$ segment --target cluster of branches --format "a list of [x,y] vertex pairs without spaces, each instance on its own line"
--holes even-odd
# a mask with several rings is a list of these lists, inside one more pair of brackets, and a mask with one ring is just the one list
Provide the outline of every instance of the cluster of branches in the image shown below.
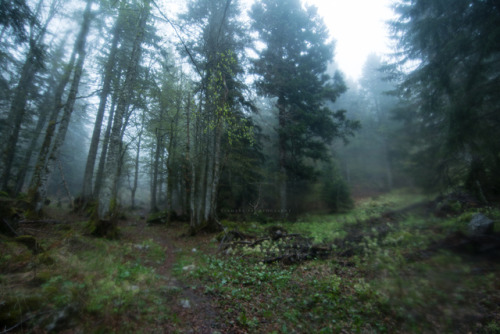
[[404,102],[398,109],[396,115],[405,124],[401,137],[407,145],[411,142],[407,157],[408,163],[421,185],[434,189],[460,186],[465,187],[483,199],[489,195],[500,193],[500,155],[500,141],[497,135],[500,128],[500,99],[498,93],[500,82],[500,7],[497,1],[465,0],[416,1],[402,0],[396,2],[394,9],[398,16],[391,26],[399,52],[392,72],[399,81],[399,94]]
[[[78,193],[77,202],[79,209],[90,208],[96,221],[111,222],[116,218],[124,190],[129,190],[131,204],[135,207],[137,194],[144,198],[139,185],[149,182],[150,210],[154,212],[165,209],[169,220],[173,215],[189,219],[193,233],[202,228],[219,229],[218,214],[220,207],[261,209],[265,206],[287,212],[290,206],[289,195],[298,191],[291,185],[315,178],[313,161],[329,161],[328,144],[335,138],[351,135],[357,124],[346,119],[344,111],[333,112],[325,103],[334,101],[346,89],[341,76],[327,76],[327,65],[333,58],[333,44],[328,42],[328,32],[314,7],[304,8],[299,0],[267,0],[255,4],[250,12],[251,27],[242,21],[240,5],[237,0],[193,0],[176,19],[152,0],[87,1],[71,3],[58,0],[34,2],[17,0],[3,2],[0,41],[2,51],[1,66],[3,71],[0,84],[7,89],[0,95],[3,145],[2,149],[1,189],[14,196],[25,190],[33,215],[40,215],[51,187],[50,176],[57,165],[66,167],[60,168],[67,190]],[[258,109],[247,82],[248,73],[257,78],[257,90],[264,99],[260,104],[269,116],[276,110],[277,126],[264,136],[254,117]],[[256,32],[260,41],[266,45],[255,59],[249,59],[247,50],[255,43],[248,32],[249,28]],[[262,184],[278,185],[279,192],[266,192],[266,201],[262,200]],[[93,132],[87,142],[88,117],[93,124]],[[65,24],[69,27],[67,33],[56,29]],[[159,35],[172,28],[176,34]],[[188,61],[189,70],[181,63]]]

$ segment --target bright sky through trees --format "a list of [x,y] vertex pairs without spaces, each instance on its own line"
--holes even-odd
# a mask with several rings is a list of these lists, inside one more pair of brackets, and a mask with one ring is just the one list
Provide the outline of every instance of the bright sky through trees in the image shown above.
[[388,30],[385,22],[391,18],[393,14],[390,5],[392,0],[303,0],[308,4],[313,4],[319,8],[319,12],[323,17],[330,31],[331,36],[336,40],[335,61],[338,65],[340,69],[346,76],[357,80],[361,74],[362,68],[367,56],[371,53],[376,53],[383,56],[390,52],[388,34]]
[[[335,61],[339,68],[348,78],[357,79],[360,77],[363,65],[367,57],[371,53],[376,53],[381,56],[384,56],[390,52],[388,33],[386,22],[393,17],[393,13],[390,7],[392,0],[301,0],[306,4],[311,4],[317,6],[319,11],[330,31],[330,35],[336,40],[335,57]],[[179,12],[180,3],[175,0],[165,0],[169,9],[175,12]],[[254,2],[260,0],[241,0],[244,11],[249,10],[251,6]]]

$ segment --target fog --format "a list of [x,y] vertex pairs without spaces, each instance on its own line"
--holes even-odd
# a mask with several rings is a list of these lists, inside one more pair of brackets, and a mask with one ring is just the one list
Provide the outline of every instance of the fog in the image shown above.
[[495,1],[473,0],[355,0],[191,0],[187,1],[127,0],[15,0],[0,3],[0,299],[0,331],[159,332],[239,333],[244,332],[465,332],[498,333],[498,260],[500,173],[500,94],[500,9]]

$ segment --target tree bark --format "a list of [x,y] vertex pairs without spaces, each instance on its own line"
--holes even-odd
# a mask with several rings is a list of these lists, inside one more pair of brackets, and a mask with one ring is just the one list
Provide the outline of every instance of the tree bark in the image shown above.
[[23,161],[18,171],[16,178],[16,185],[14,189],[14,196],[21,192],[24,185],[30,162],[36,147],[38,141],[43,129],[47,122],[48,114],[50,111],[50,105],[49,98],[47,98],[45,103],[42,105],[41,110],[35,129],[34,129],[30,143],[25,153]]
[[[74,47],[75,53],[77,57],[73,78],[69,93],[65,104],[62,118],[47,162],[40,161],[36,164],[42,164],[45,166],[38,169],[38,173],[35,173],[31,183],[28,196],[28,200],[36,214],[40,213],[46,196],[48,180],[54,164],[55,160],[64,141],[73,109],[83,69],[84,62],[86,54],[85,49],[86,39],[89,32],[92,16],[91,12],[92,0],[88,0],[83,16],[82,26]],[[45,143],[50,146],[51,138]]]
[[186,149],[185,154],[184,175],[184,179],[185,191],[186,197],[185,208],[188,212],[190,219],[190,225],[192,225],[192,220],[194,216],[194,211],[193,192],[192,186],[193,182],[193,165],[191,159],[190,126],[190,119],[191,97],[189,93],[188,97],[186,109]]
[[138,186],[139,170],[139,162],[142,138],[144,128],[145,118],[145,112],[143,112],[141,123],[141,128],[139,132],[138,137],[137,147],[134,168],[134,179],[131,191],[131,206],[133,210],[135,207],[135,199],[136,191]]
[[280,209],[280,214],[281,218],[285,218],[287,211],[287,184],[286,155],[286,137],[284,132],[286,125],[286,116],[285,103],[284,99],[281,95],[278,100],[279,120],[279,128],[278,132],[279,140],[279,169],[280,173],[279,178],[279,187]]
[[167,196],[166,200],[167,208],[167,221],[170,222],[171,216],[173,209],[173,203],[174,173],[172,165],[172,161],[174,161],[176,157],[176,150],[177,132],[179,117],[181,110],[181,92],[179,92],[178,98],[176,102],[176,112],[173,119],[171,119],[170,126],[170,138],[168,150],[168,154],[166,162],[167,170]]
[[220,225],[217,219],[216,211],[217,207],[217,193],[219,182],[220,177],[221,161],[221,148],[222,126],[222,120],[219,120],[217,125],[215,129],[214,144],[214,151],[213,170],[212,181],[210,189],[210,205],[207,220],[207,228],[212,231],[220,230]]
[[94,174],[95,165],[103,121],[107,100],[111,90],[111,84],[113,76],[113,69],[115,65],[116,57],[118,50],[118,45],[121,30],[120,27],[122,19],[121,17],[122,9],[120,8],[113,31],[113,39],[111,45],[110,52],[104,70],[102,89],[100,95],[100,101],[97,112],[95,124],[92,136],[83,179],[82,198],[84,207],[86,202],[92,199],[93,195],[92,183]]
[[36,71],[35,61],[34,46],[31,46],[21,72],[21,76],[18,84],[15,90],[9,113],[8,123],[12,129],[5,144],[5,149],[3,159],[4,166],[2,176],[2,189],[6,191],[9,190],[9,183],[11,176],[11,170],[13,164],[22,123],[25,113],[28,96]]
[[99,196],[101,187],[104,175],[105,162],[106,162],[112,125],[113,123],[114,113],[116,105],[116,100],[117,99],[113,98],[109,113],[108,120],[104,136],[98,167],[94,183],[94,187],[93,196],[97,199]]
[[151,195],[150,212],[154,213],[158,211],[157,202],[157,194],[158,178],[160,159],[160,152],[162,148],[162,137],[159,133],[158,127],[155,132],[156,138],[156,144],[154,157],[153,168]]
[[111,132],[108,157],[106,163],[106,171],[102,190],[99,199],[98,219],[102,220],[106,218],[113,218],[116,212],[117,206],[118,176],[118,165],[120,161],[121,134],[124,117],[131,100],[134,88],[134,85],[137,80],[137,72],[140,61],[142,50],[142,45],[145,34],[146,25],[150,12],[150,2],[145,0],[144,7],[141,11],[136,34],[133,44],[133,47],[124,81],[123,88],[118,99],[114,120]]
[[[6,142],[3,159],[4,166],[2,173],[2,186],[3,190],[9,190],[9,182],[11,178],[12,167],[16,154],[18,141],[22,123],[26,112],[26,105],[28,101],[28,96],[33,86],[33,82],[36,74],[42,66],[41,51],[48,25],[53,18],[57,10],[57,4],[54,0],[50,7],[47,18],[36,35],[34,33],[36,21],[31,19],[31,32],[29,40],[29,49],[23,66],[18,84],[15,90],[8,117],[8,125],[12,124],[10,133]],[[37,17],[42,6],[42,0],[37,4],[35,14]],[[26,170],[22,171],[25,166],[21,164],[21,170],[17,173],[23,175],[23,182]],[[17,194],[18,185],[16,184],[13,193]]]
[[52,107],[52,113],[50,114],[49,121],[45,134],[43,142],[41,147],[30,183],[30,189],[35,179],[40,179],[42,171],[46,168],[46,164],[49,156],[53,137],[61,109],[63,108],[62,100],[64,92],[69,81],[75,64],[77,50],[76,45],[73,49],[71,56],[61,79],[55,90],[54,97],[54,101]]

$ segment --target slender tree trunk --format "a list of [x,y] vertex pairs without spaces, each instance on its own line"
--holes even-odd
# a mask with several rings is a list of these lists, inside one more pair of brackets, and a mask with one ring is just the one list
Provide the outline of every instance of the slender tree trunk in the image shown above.
[[209,218],[210,209],[211,201],[211,197],[210,197],[212,193],[210,187],[212,184],[211,177],[213,177],[213,153],[210,149],[213,145],[213,138],[208,137],[212,140],[207,140],[206,147],[206,161],[204,174],[203,191],[204,196],[203,197],[203,219],[202,224],[206,224]]
[[138,185],[139,169],[139,165],[141,146],[143,132],[145,119],[145,112],[143,112],[141,124],[141,128],[139,132],[138,137],[137,147],[134,168],[134,178],[133,185],[131,191],[131,205],[134,210],[135,206],[135,196]]
[[117,99],[113,98],[108,118],[107,126],[105,132],[102,146],[101,153],[94,183],[94,191],[93,193],[95,198],[98,198],[100,193],[102,183],[104,175],[105,162],[106,162],[112,125],[113,123],[114,113],[116,105],[116,100]]
[[194,190],[193,187],[193,183],[194,167],[191,160],[191,153],[190,130],[190,119],[191,97],[189,93],[188,97],[186,109],[186,145],[185,158],[184,171],[185,191],[186,197],[185,208],[188,212],[190,220],[190,226],[194,225],[193,224],[194,212],[194,207],[193,194]]
[[[36,36],[34,34],[36,23],[33,19],[30,25],[31,33],[29,41],[29,49],[21,71],[20,79],[14,93],[14,97],[11,106],[8,119],[8,123],[11,129],[8,139],[5,144],[4,157],[3,155],[2,187],[4,190],[8,190],[9,183],[11,176],[13,162],[15,158],[19,136],[26,109],[26,105],[28,101],[28,96],[33,86],[33,81],[38,70],[43,66],[40,57],[40,51],[43,46],[43,42],[47,29],[57,10],[57,1],[52,1],[47,18]],[[36,5],[35,15],[38,16],[43,4],[43,0]],[[14,194],[18,194],[18,186],[17,183],[14,189]],[[25,165],[21,165],[21,170],[17,173],[26,174],[22,170]]]
[[160,153],[162,146],[162,137],[159,132],[159,129],[156,129],[156,144],[154,157],[152,181],[150,211],[153,213],[158,211],[157,202],[157,193],[158,179],[160,160]]
[[173,210],[173,204],[174,172],[172,166],[172,161],[175,161],[176,157],[176,150],[177,132],[179,117],[181,110],[181,93],[179,92],[178,98],[176,102],[176,112],[173,118],[170,123],[170,138],[168,150],[168,154],[166,162],[167,170],[167,222],[168,220],[170,223],[171,213]]
[[[194,234],[201,223],[202,218],[204,193],[204,172],[206,164],[205,162],[207,158],[206,153],[203,148],[204,136],[202,135],[201,124],[201,118],[199,113],[196,119],[195,134],[195,148],[196,164],[192,163],[193,167],[193,181],[192,204],[194,212],[194,218],[193,223],[191,226],[191,234]],[[200,104],[200,110],[201,108],[201,102]]]
[[42,171],[46,168],[46,164],[49,156],[53,137],[61,109],[63,108],[62,98],[67,85],[69,81],[74,68],[77,53],[76,42],[69,61],[69,62],[60,81],[55,90],[54,97],[54,101],[52,106],[53,110],[49,118],[49,122],[47,127],[42,145],[40,150],[31,180],[30,185],[32,184],[34,179],[40,179]]
[[216,216],[217,202],[217,193],[219,182],[220,177],[221,161],[221,148],[222,126],[222,120],[219,120],[219,124],[216,126],[214,140],[214,145],[213,170],[212,181],[210,189],[210,205],[208,215],[207,223],[207,227],[209,230],[216,231],[220,230],[221,228]]
[[191,105],[191,97],[189,94],[188,98],[188,102],[186,110],[186,133],[187,137],[186,146],[186,186],[187,198],[189,209],[190,224],[190,228],[193,232],[196,224],[195,207],[196,181],[196,172],[194,164],[192,160],[191,153],[191,140],[190,127],[191,111],[190,113]]
[[134,88],[134,85],[137,80],[137,71],[140,61],[142,48],[142,44],[144,39],[146,25],[150,12],[150,2],[146,1],[140,15],[137,32],[133,43],[133,47],[122,90],[119,96],[110,138],[109,151],[108,157],[106,163],[106,172],[103,187],[100,195],[98,215],[100,220],[106,217],[113,217],[117,208],[118,163],[119,164],[122,127],[126,111],[130,104]]
[[[47,81],[47,86],[51,88],[45,92],[42,103],[39,109],[37,124],[33,132],[31,140],[22,162],[19,168],[16,178],[16,185],[14,191],[15,195],[19,194],[24,186],[32,158],[36,161],[38,154],[34,154],[42,132],[47,125],[49,120],[55,120],[57,117],[61,108],[62,95],[70,78],[70,74],[74,66],[75,52],[73,51],[68,65],[61,78],[57,78],[57,74],[51,71],[51,75]],[[59,67],[63,55],[65,51],[66,37],[64,37],[53,54],[52,61],[52,68]]]
[[171,212],[173,209],[172,199],[173,195],[173,176],[172,161],[174,158],[173,148],[174,146],[174,139],[171,131],[171,136],[169,144],[168,155],[166,160],[167,174],[167,190],[166,203],[167,217],[167,221],[170,222]]
[[93,197],[92,181],[93,181],[95,163],[96,159],[103,121],[107,100],[111,90],[111,84],[113,76],[113,69],[115,65],[119,39],[121,30],[120,25],[122,20],[121,17],[122,10],[120,9],[118,16],[115,23],[113,39],[111,45],[111,47],[107,62],[105,66],[103,78],[103,84],[100,96],[100,101],[96,115],[96,119],[84,173],[82,195],[83,205]]
[[166,151],[163,147],[162,153],[161,151],[159,166],[161,166],[158,173],[158,183],[157,192],[158,190],[157,197],[157,202],[159,209],[159,210],[165,208],[164,201],[164,194],[163,187],[165,183],[164,177],[165,177],[164,169],[163,168],[165,160],[165,151]]
[[42,182],[46,182],[46,180],[42,180],[43,177],[48,178],[49,172],[47,169],[46,159],[49,155],[51,146],[51,142],[56,128],[56,123],[53,119],[52,121],[50,121],[46,131],[46,134],[42,145],[37,164],[36,164],[34,172],[28,193],[28,197],[29,201],[34,207],[34,213],[38,213],[42,208],[41,204],[43,204],[44,198],[42,199],[43,193],[39,191],[40,185]]
[[151,199],[153,192],[154,188],[153,190],[154,176],[153,178],[154,170],[154,158],[155,148],[153,145],[151,148],[151,151],[149,155],[150,156],[149,173],[149,178],[150,182],[149,187],[150,185],[150,206],[151,208],[151,203],[152,199]]
[[25,155],[16,177],[16,185],[14,191],[15,196],[21,192],[24,185],[30,162],[43,129],[47,122],[48,114],[50,110],[49,105],[50,107],[49,99],[47,98],[45,103],[42,105],[42,109],[39,116],[35,129],[34,129],[30,143],[25,153]]
[[64,108],[63,114],[53,146],[50,152],[49,159],[45,164],[45,168],[41,168],[34,176],[31,183],[27,201],[30,202],[36,214],[38,214],[42,208],[46,195],[48,179],[54,163],[59,153],[59,151],[64,141],[75,102],[82,73],[86,53],[85,50],[86,39],[90,29],[91,18],[92,18],[91,12],[92,0],[88,0],[86,8],[83,17],[82,27],[76,42],[75,47],[76,53],[78,57],[76,63],[71,86]]
[[279,119],[279,134],[278,132],[279,140],[279,169],[280,173],[279,178],[279,182],[280,214],[282,218],[286,218],[287,208],[287,184],[286,155],[286,137],[284,134],[284,130],[286,126],[286,117],[285,102],[283,97],[279,97],[278,101]]
[[11,129],[10,133],[5,144],[5,150],[3,156],[3,162],[4,166],[2,176],[2,189],[7,191],[11,176],[11,172],[13,164],[22,123],[24,118],[28,97],[37,68],[36,64],[36,58],[34,50],[35,46],[30,44],[30,48],[21,72],[21,76],[14,93],[14,97],[12,101],[7,123]]

